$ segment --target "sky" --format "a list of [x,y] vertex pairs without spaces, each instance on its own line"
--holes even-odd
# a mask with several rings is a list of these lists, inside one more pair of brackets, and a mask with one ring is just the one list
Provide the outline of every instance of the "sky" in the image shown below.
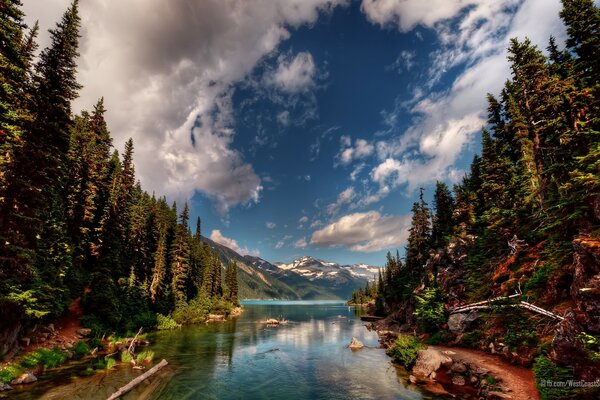
[[[192,227],[198,215],[202,220],[202,234],[241,253],[255,255],[272,262],[287,262],[305,255],[346,264],[361,263],[383,265],[386,251],[404,250],[411,218],[410,211],[421,186],[430,205],[436,180],[452,185],[462,179],[473,157],[480,149],[480,132],[486,121],[486,93],[499,93],[510,73],[505,50],[511,37],[528,38],[544,50],[551,34],[564,44],[565,30],[559,18],[560,0],[185,0],[130,0],[126,2],[103,0],[80,0],[82,22],[78,80],[83,86],[73,110],[91,109],[101,96],[105,99],[107,121],[119,151],[130,136],[134,140],[136,173],[146,191],[167,196],[169,201],[190,202]],[[28,25],[38,19],[42,33],[38,40],[42,48],[50,43],[47,29],[53,27],[69,4],[69,0],[22,0]]]

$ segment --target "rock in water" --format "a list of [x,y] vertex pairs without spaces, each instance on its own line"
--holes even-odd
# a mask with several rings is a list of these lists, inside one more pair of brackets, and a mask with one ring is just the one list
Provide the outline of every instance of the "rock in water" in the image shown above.
[[15,385],[20,384],[24,384],[31,383],[37,381],[37,377],[34,374],[30,373],[24,373],[12,381],[11,384]]
[[354,337],[353,337],[348,347],[353,350],[362,349],[364,346],[364,344],[360,341]]

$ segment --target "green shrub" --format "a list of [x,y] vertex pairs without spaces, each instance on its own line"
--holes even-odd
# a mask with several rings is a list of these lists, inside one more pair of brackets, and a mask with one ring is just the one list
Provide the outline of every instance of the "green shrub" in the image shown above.
[[534,331],[530,331],[522,330],[520,331],[514,331],[508,332],[505,336],[503,340],[504,343],[514,350],[515,349],[522,346],[533,347],[537,346],[539,339],[539,335]]
[[525,291],[528,292],[532,291],[534,292],[538,292],[547,288],[547,284],[550,277],[560,266],[553,262],[547,261],[535,270],[535,274],[526,282],[525,287]]
[[431,337],[426,340],[425,341],[426,344],[433,345],[444,344],[449,342],[453,340],[454,336],[450,333],[446,331],[439,331],[434,333]]
[[40,348],[24,357],[21,361],[21,365],[26,368],[32,368],[38,365],[40,365],[46,368],[50,368],[58,366],[64,363],[67,359],[67,354],[57,348],[49,349],[44,348]]
[[392,345],[388,348],[386,352],[393,360],[393,361],[401,364],[408,368],[410,368],[416,361],[418,349],[419,350],[425,349],[425,346],[418,341],[417,337],[405,335],[400,335]]
[[169,316],[165,316],[161,314],[157,314],[156,316],[157,322],[157,329],[160,330],[169,330],[181,327],[181,324],[179,324],[173,319]]
[[444,302],[443,295],[436,285],[425,289],[421,295],[416,295],[417,305],[414,314],[421,329],[426,332],[433,332],[437,330],[439,325],[443,324],[447,319],[446,313],[444,307]]
[[111,357],[106,360],[106,369],[112,369],[116,364],[116,360],[113,358]]
[[552,387],[552,382],[566,382],[574,378],[571,371],[565,368],[562,368],[556,365],[545,356],[542,355],[536,358],[533,366],[533,370],[536,382],[536,386],[541,396],[542,400],[551,400],[574,399],[578,397],[577,390],[567,387]]
[[131,362],[132,358],[129,352],[125,351],[121,353],[121,361],[125,363],[127,363]]
[[151,362],[154,356],[154,352],[149,350],[147,350],[138,354],[136,358],[136,364],[140,364],[145,363],[143,362],[150,363]]
[[16,378],[24,372],[23,368],[19,365],[13,364],[11,364],[0,370],[0,382],[7,384],[9,384],[12,380]]
[[484,337],[484,335],[482,331],[478,330],[473,330],[475,331],[468,332],[463,335],[460,340],[460,344],[465,347],[473,348],[477,348],[479,347],[479,343]]
[[594,362],[600,362],[600,337],[592,335],[583,332],[579,335],[579,339],[583,342],[585,350],[590,360]]
[[91,349],[89,345],[84,341],[78,341],[71,349],[71,350],[76,358],[79,358],[84,356],[89,353]]

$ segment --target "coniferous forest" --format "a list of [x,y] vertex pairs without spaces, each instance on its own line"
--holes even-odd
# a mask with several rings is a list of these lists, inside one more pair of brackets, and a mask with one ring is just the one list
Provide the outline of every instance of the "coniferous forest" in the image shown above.
[[[393,359],[411,367],[423,342],[489,351],[516,365],[532,367],[542,399],[597,398],[598,389],[550,390],[542,382],[574,380],[597,383],[600,378],[600,11],[593,0],[563,0],[560,15],[566,27],[566,48],[551,36],[545,49],[538,48],[527,38],[512,38],[507,51],[511,74],[500,93],[487,94],[487,123],[481,133],[481,154],[474,157],[464,178],[452,187],[438,181],[432,194],[423,188],[412,208],[412,219],[404,255],[390,253],[375,280],[353,294],[352,303],[369,305],[376,329],[380,332],[411,332],[419,335],[381,337]],[[233,261],[224,268],[218,255],[203,238],[200,218],[191,222],[188,204],[169,204],[166,198],[145,192],[135,175],[133,141],[129,139],[122,150],[115,148],[105,116],[107,111],[102,98],[87,111],[75,113],[72,104],[78,96],[77,64],[80,33],[79,1],[74,0],[51,32],[51,44],[40,52],[36,43],[39,27],[25,25],[21,0],[0,0],[0,357],[18,351],[20,333],[63,317],[75,302],[83,308],[81,323],[100,338],[106,333],[124,333],[204,321],[210,313],[229,314],[238,304],[238,265]]]
[[[144,191],[136,180],[133,160],[134,144],[130,138],[121,153],[113,147],[102,98],[88,111],[73,115],[72,103],[81,87],[77,81],[77,64],[80,23],[77,0],[73,2],[51,33],[51,45],[36,56],[38,26],[25,27],[20,0],[1,0],[0,107],[0,306],[2,332],[17,331],[41,322],[50,321],[63,313],[74,299],[81,298],[85,314],[82,323],[98,332],[125,331],[156,327],[158,314],[172,317],[179,323],[201,321],[209,311],[229,311],[237,302],[236,265],[229,266],[223,284],[221,263],[201,238],[201,227],[199,217],[192,235],[188,205],[167,204],[166,199]],[[5,341],[2,355],[15,343]]]
[[[373,299],[376,311],[398,326],[414,327],[433,336],[432,343],[459,341],[460,345],[488,350],[499,343],[507,345],[516,363],[531,364],[534,359],[540,379],[557,379],[557,367],[571,367],[577,377],[592,380],[599,378],[600,306],[597,277],[600,253],[600,11],[592,0],[563,0],[562,20],[567,28],[566,48],[560,48],[551,36],[547,49],[539,49],[526,38],[512,38],[508,51],[511,75],[500,94],[488,94],[488,125],[482,130],[482,155],[474,157],[468,175],[451,190],[444,182],[437,182],[432,207],[426,202],[423,188],[412,209],[412,220],[405,257],[388,255],[386,266],[373,285],[354,293],[353,302],[365,303]],[[456,306],[514,294],[565,316],[557,330],[547,330],[548,321],[511,308],[501,308],[458,332],[449,327],[450,310]]]

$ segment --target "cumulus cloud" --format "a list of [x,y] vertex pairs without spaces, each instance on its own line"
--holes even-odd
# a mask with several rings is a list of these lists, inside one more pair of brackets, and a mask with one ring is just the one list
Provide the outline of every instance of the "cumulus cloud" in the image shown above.
[[[408,31],[419,25],[433,29],[438,36],[440,48],[431,55],[430,73],[423,87],[415,87],[413,100],[407,101],[397,101],[392,110],[383,112],[384,124],[391,127],[396,126],[403,112],[409,111],[414,121],[409,128],[392,139],[378,141],[375,145],[379,163],[370,172],[371,180],[379,186],[379,190],[368,198],[362,200],[366,203],[379,201],[392,189],[405,184],[410,192],[419,186],[439,180],[456,181],[459,172],[454,166],[465,148],[473,141],[486,121],[485,93],[498,93],[510,73],[505,50],[511,37],[529,37],[541,48],[545,48],[550,34],[564,39],[564,31],[558,16],[560,5],[559,0],[510,0],[499,2],[491,2],[484,0],[435,0],[431,2],[416,0],[362,0],[362,10],[370,21],[381,26],[397,26],[400,31]],[[466,67],[452,82],[449,89],[439,92],[431,90],[450,69],[459,65]]]
[[276,227],[276,223],[268,221],[267,220],[266,224],[265,224],[268,229],[274,229]]
[[[234,0],[189,1],[133,0],[125,2],[107,2],[103,0],[90,0],[81,3],[82,31],[78,77],[83,86],[75,108],[89,109],[101,96],[105,97],[108,123],[119,149],[132,136],[136,145],[135,165],[145,189],[177,198],[189,198],[197,190],[213,199],[219,211],[225,213],[232,206],[257,202],[262,188],[260,179],[254,170],[232,146],[234,136],[231,98],[234,84],[243,80],[265,56],[274,52],[279,44],[290,36],[288,29],[315,22],[320,12],[327,12],[346,0],[293,0],[273,2],[269,0],[238,1]],[[283,59],[274,82],[289,91],[300,90],[314,77],[314,62],[309,53],[300,53],[290,60]],[[71,0],[26,1],[24,7],[29,23],[39,19],[43,28],[52,26]],[[42,30],[41,44],[48,43],[47,34]],[[203,146],[194,146],[191,134]]]
[[240,247],[240,246],[236,240],[223,236],[220,230],[214,230],[211,232],[210,239],[213,241],[229,248],[242,255],[249,255],[259,257],[260,253],[258,249],[249,249],[244,247]]
[[382,215],[376,211],[370,211],[365,213],[356,213],[347,215],[313,233],[310,243],[317,246],[330,247],[344,247],[356,252],[371,252],[403,246],[406,242],[411,219],[409,215],[404,216]]
[[307,52],[301,52],[292,58],[288,55],[280,55],[277,62],[277,68],[270,74],[265,77],[266,82],[276,87],[280,90],[287,93],[296,93],[310,90],[314,87],[315,83],[316,67],[311,53]]
[[303,216],[298,220],[298,224],[297,229],[302,229],[307,222],[308,222],[309,218],[307,216]]
[[356,197],[356,193],[353,187],[349,187],[341,192],[338,196],[336,202],[329,204],[326,208],[326,210],[329,215],[333,215],[337,214],[344,205],[348,204]]
[[305,238],[301,238],[294,243],[294,247],[297,248],[303,249],[307,247],[308,245],[308,244]]
[[374,153],[375,148],[372,144],[367,141],[363,139],[356,139],[353,146],[350,137],[343,135],[340,139],[341,149],[336,157],[339,164],[346,166],[353,162],[354,160],[358,160],[366,158]]

